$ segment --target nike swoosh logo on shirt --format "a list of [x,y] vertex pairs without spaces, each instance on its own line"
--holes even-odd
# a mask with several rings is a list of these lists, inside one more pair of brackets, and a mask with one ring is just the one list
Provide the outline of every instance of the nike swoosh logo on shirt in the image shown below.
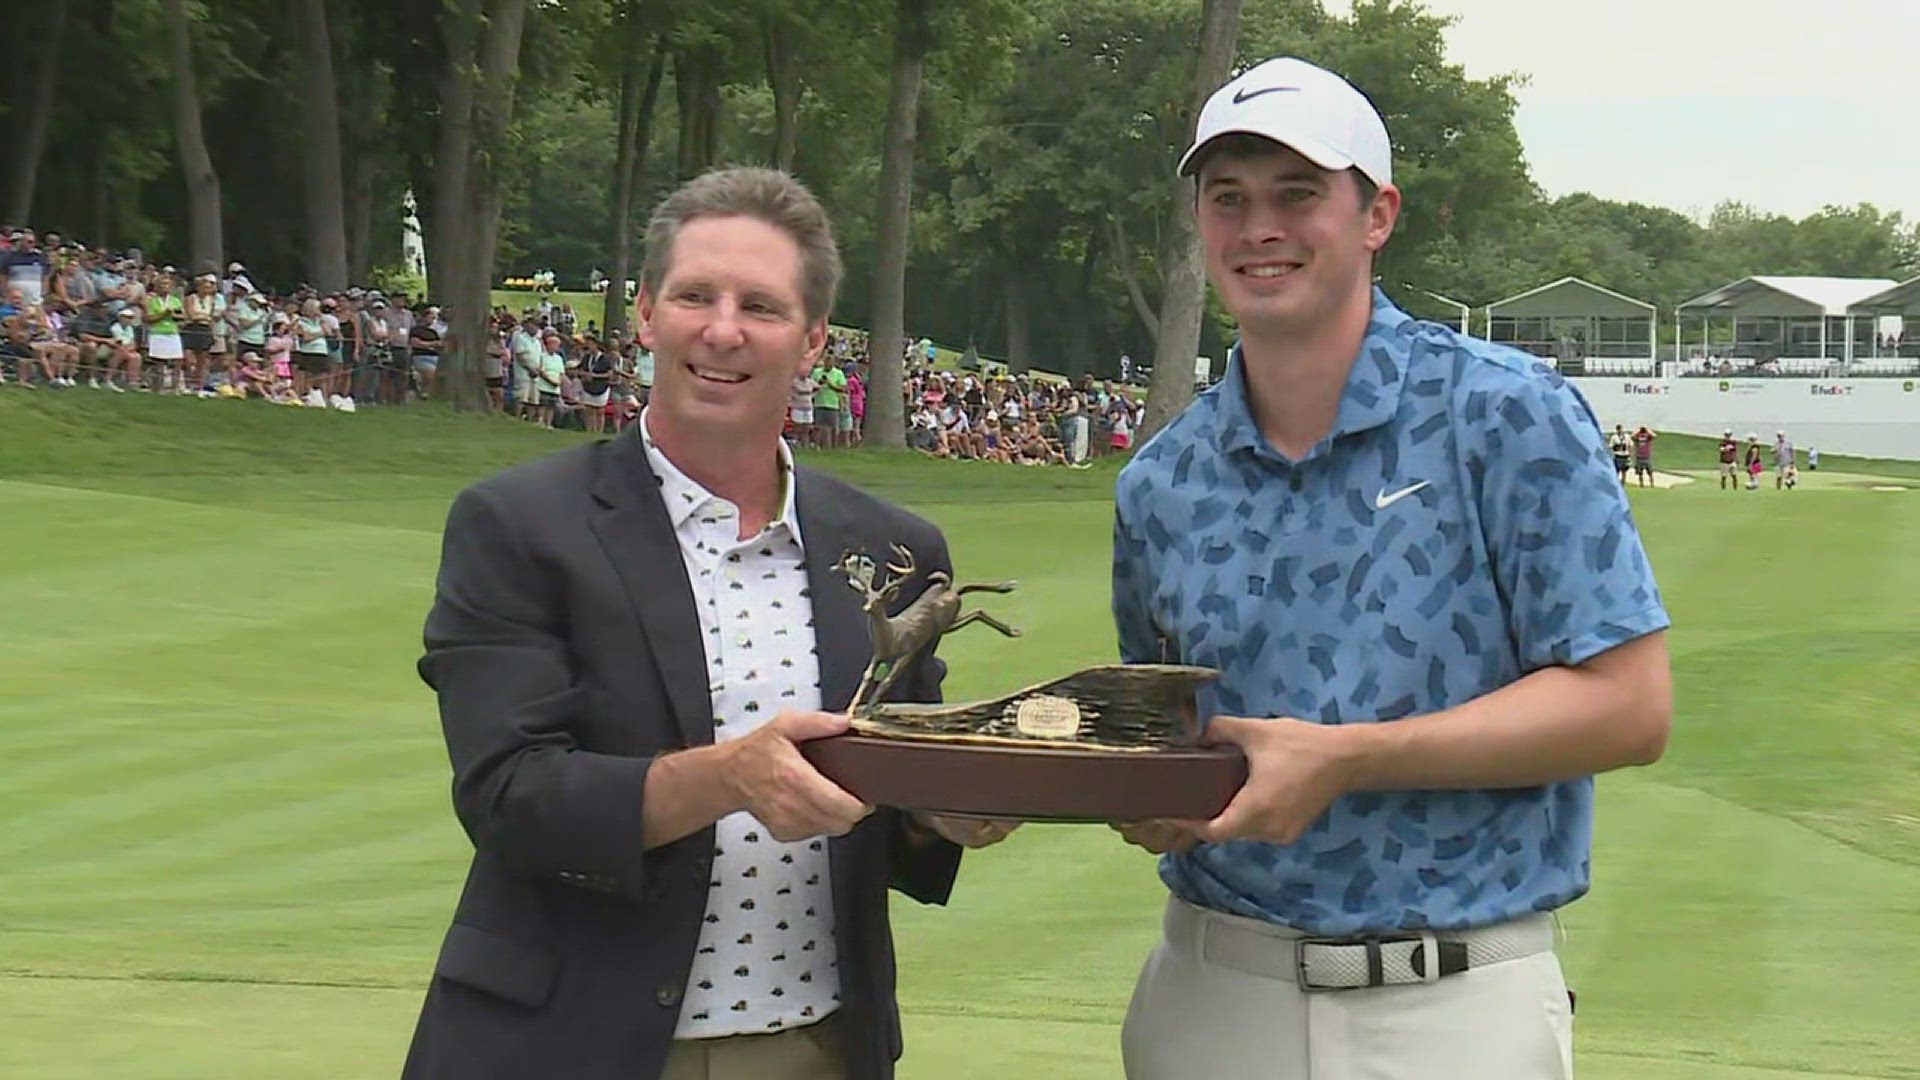
[[1383,489],[1376,497],[1374,501],[1374,509],[1379,510],[1384,510],[1396,502],[1411,495],[1429,486],[1430,481],[1420,481],[1405,488],[1389,493]]

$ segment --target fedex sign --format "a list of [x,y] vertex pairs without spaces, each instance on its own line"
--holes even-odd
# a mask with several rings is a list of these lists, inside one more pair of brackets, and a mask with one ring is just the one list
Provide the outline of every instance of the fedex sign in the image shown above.
[[1659,396],[1669,394],[1671,390],[1671,386],[1662,383],[1648,382],[1635,382],[1630,381],[1622,383],[1622,393],[1629,396]]
[[1826,383],[1815,383],[1810,385],[1809,390],[1811,395],[1817,397],[1844,397],[1852,395],[1854,387],[1849,385]]

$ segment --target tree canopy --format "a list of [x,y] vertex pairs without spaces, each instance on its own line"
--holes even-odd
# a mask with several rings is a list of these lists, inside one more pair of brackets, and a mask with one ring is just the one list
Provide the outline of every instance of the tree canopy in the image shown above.
[[[788,168],[819,192],[834,217],[849,268],[836,320],[872,326],[891,293],[872,285],[897,271],[904,331],[1026,366],[1112,374],[1120,355],[1153,356],[1168,253],[1167,192],[1189,128],[1203,0],[755,0],[730,4],[624,0],[405,0],[376,5],[334,0],[63,0],[26,8],[11,22],[18,40],[39,42],[0,84],[0,125],[15,152],[0,205],[10,219],[113,247],[136,246],[170,262],[241,258],[264,284],[333,288],[399,266],[402,196],[415,194],[437,278],[477,259],[491,280],[551,269],[566,288],[639,260],[615,251],[669,186],[716,163],[769,163]],[[1798,220],[1729,202],[1699,221],[1676,211],[1579,193],[1550,198],[1533,183],[1513,121],[1517,75],[1476,80],[1446,55],[1447,19],[1410,0],[1360,0],[1338,15],[1309,0],[1248,3],[1232,46],[1234,71],[1272,55],[1301,55],[1343,73],[1378,104],[1392,133],[1405,213],[1378,266],[1382,279],[1480,304],[1568,274],[1668,306],[1748,273],[1906,277],[1920,271],[1920,229],[1874,206],[1831,207]],[[887,160],[889,105],[910,109],[910,144],[890,182]],[[909,191],[902,255],[889,239],[887,182]],[[1200,351],[1220,356],[1232,329],[1215,308],[1204,320]],[[902,56],[917,60],[915,94],[901,101]]]

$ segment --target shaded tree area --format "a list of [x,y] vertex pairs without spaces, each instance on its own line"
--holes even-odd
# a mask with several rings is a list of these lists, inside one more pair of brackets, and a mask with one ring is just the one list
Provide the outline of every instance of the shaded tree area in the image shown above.
[[[1173,164],[1190,133],[1204,15],[1229,0],[752,0],[722,5],[640,0],[394,0],[46,0],[15,20],[20,40],[36,42],[0,80],[0,134],[15,151],[0,174],[0,206],[10,218],[183,265],[238,258],[270,288],[364,282],[400,267],[402,198],[418,200],[435,297],[473,303],[500,277],[554,270],[563,288],[583,289],[591,272],[636,277],[648,209],[676,182],[720,162],[781,164],[813,186],[833,214],[849,271],[835,319],[880,330],[889,343],[924,337],[1023,367],[1112,374],[1122,352],[1144,360],[1160,349],[1170,276],[1182,266]],[[1472,79],[1445,54],[1446,19],[1409,0],[1360,0],[1338,15],[1311,0],[1245,3],[1226,67],[1234,72],[1271,55],[1301,55],[1346,74],[1386,115],[1407,209],[1378,264],[1382,280],[1480,304],[1571,273],[1666,306],[1748,273],[1906,277],[1920,271],[1920,236],[1914,223],[1872,206],[1836,207],[1795,219],[1727,203],[1700,221],[1671,210],[1574,194],[1550,199],[1532,183],[1514,125],[1514,79]],[[1218,358],[1232,339],[1231,323],[1207,301],[1196,350]],[[472,354],[472,328],[455,334],[453,372]],[[596,314],[612,325],[626,316],[618,300]],[[1191,322],[1166,353],[1185,352]]]

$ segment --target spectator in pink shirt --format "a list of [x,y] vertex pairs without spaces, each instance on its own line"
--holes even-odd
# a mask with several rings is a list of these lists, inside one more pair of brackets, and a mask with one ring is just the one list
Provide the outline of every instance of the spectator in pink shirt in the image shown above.
[[861,441],[866,400],[866,386],[859,372],[859,365],[853,361],[846,361],[843,366],[846,377],[846,392],[848,399],[848,411],[851,422],[848,445],[859,445]]

